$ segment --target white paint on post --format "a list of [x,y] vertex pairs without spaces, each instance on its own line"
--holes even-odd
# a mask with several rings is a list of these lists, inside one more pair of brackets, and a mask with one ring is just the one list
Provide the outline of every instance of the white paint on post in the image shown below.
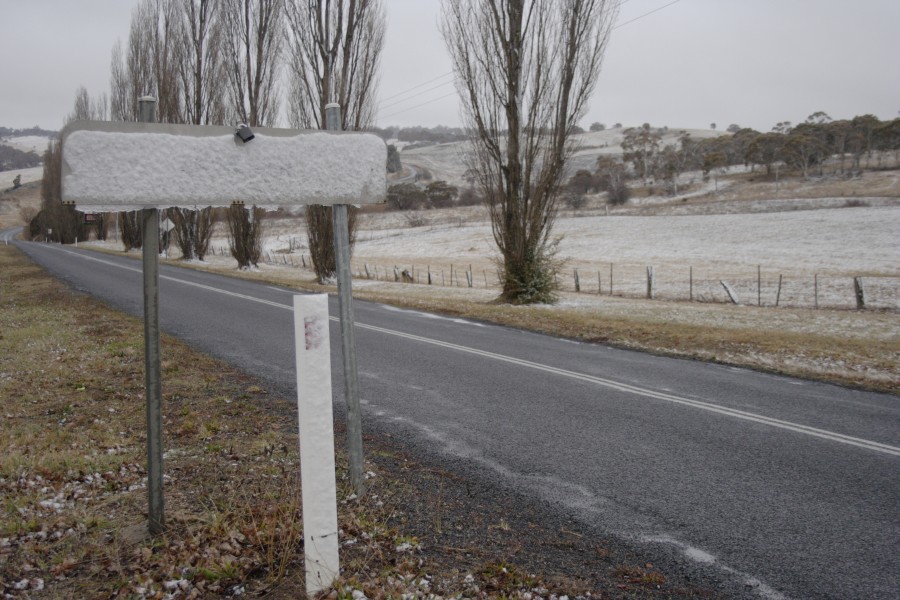
[[339,574],[339,561],[331,375],[328,300],[327,294],[294,295],[294,312],[302,498],[306,583],[306,593],[311,596],[329,587]]

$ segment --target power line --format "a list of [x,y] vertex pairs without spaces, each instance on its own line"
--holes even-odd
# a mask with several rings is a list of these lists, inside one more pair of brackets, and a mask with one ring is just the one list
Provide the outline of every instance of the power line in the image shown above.
[[378,119],[380,120],[384,119],[421,107],[455,95],[456,95],[456,91],[450,93],[419,104],[384,116],[379,116]]
[[[398,101],[384,104],[388,100],[406,95],[407,93],[415,90],[453,74],[453,70],[393,95],[382,99],[379,104],[383,108],[400,104],[410,99],[440,88],[452,82],[448,81]],[[611,29],[616,29],[635,22],[651,15],[675,4],[682,0],[672,0],[671,2],[633,18],[625,22],[616,25]],[[397,115],[432,103],[454,95],[455,92],[424,102],[378,118],[382,119]],[[620,0],[619,7],[631,1],[632,0]]]
[[387,104],[382,104],[381,109],[387,108],[387,107],[406,102],[411,99],[422,95],[441,88],[454,83],[452,80],[437,85],[407,97]]
[[[632,23],[648,16],[664,9],[681,1],[679,0],[674,0],[660,7],[641,15],[623,23],[620,23],[611,29],[617,29],[626,25]],[[630,0],[624,0],[620,5],[625,3]]]
[[439,76],[407,89],[391,96],[384,98],[379,101],[379,104],[381,104],[396,97],[404,95],[409,92],[417,89],[454,73],[450,71]]

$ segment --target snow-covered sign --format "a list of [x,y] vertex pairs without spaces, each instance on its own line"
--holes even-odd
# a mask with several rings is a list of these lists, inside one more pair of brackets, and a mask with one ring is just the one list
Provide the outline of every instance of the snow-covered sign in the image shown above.
[[88,121],[75,121],[62,131],[62,200],[83,210],[101,212],[147,208],[228,206],[235,202],[270,207],[316,204],[367,204],[383,202],[385,197],[386,146],[378,136],[366,133],[260,128],[253,128],[254,139],[242,143],[233,127]]

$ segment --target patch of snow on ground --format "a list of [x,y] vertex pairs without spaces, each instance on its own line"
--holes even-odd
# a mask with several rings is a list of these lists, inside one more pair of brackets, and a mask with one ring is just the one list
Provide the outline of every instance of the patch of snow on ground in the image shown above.
[[14,137],[4,137],[2,143],[24,152],[34,152],[39,155],[43,153],[47,148],[49,142],[49,138],[42,136],[16,136]]
[[42,180],[43,174],[43,167],[39,166],[25,169],[18,169],[6,171],[0,171],[0,191],[8,189],[13,186],[13,182],[17,175],[21,175],[21,184],[29,183]]

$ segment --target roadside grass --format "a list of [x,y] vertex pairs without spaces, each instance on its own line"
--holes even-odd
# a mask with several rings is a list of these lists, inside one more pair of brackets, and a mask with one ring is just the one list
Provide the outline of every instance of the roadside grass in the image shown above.
[[[650,352],[657,354],[727,364],[876,391],[896,393],[900,390],[900,346],[896,337],[832,335],[799,329],[792,331],[782,320],[806,319],[814,311],[806,309],[774,309],[711,304],[625,300],[629,307],[624,313],[613,301],[594,305],[590,309],[546,306],[513,306],[454,298],[424,297],[364,289],[354,294],[362,298],[407,308],[490,322],[576,340]],[[871,321],[866,326],[876,328],[897,319],[895,315],[874,312],[862,315],[848,311],[829,311],[835,319],[856,318]],[[680,319],[675,309],[689,307],[697,313]]]
[[[576,340],[674,357],[714,362],[878,392],[900,394],[900,344],[896,311],[759,307],[707,302],[651,300],[562,292],[563,303],[556,305],[515,306],[493,302],[497,291],[360,280],[354,284],[353,297],[398,307],[493,323]],[[256,271],[241,271],[220,264],[172,261],[184,267],[312,292],[335,293],[335,286],[319,285],[311,276],[311,270],[271,267]],[[107,248],[91,246],[92,250],[119,255],[123,254]]]
[[[154,537],[147,536],[142,324],[138,321],[64,287],[12,247],[0,247],[0,417],[0,586],[5,598],[182,598],[256,596],[275,598],[304,598],[301,509],[296,414],[291,401],[269,393],[260,382],[167,336],[162,339],[164,414],[166,532]],[[437,475],[403,455],[402,451],[369,438],[368,492],[362,500],[351,497],[345,452],[339,448],[337,461],[342,577],[327,598],[424,598],[434,594],[450,597],[552,598],[561,596],[631,598],[710,597],[705,590],[634,576],[645,562],[594,546],[591,581],[557,570],[538,576],[505,561],[527,548],[553,547],[555,532],[538,536],[515,514],[497,516],[503,504],[490,499],[477,508],[467,505],[468,483]],[[575,548],[565,564],[587,569],[583,552]]]

